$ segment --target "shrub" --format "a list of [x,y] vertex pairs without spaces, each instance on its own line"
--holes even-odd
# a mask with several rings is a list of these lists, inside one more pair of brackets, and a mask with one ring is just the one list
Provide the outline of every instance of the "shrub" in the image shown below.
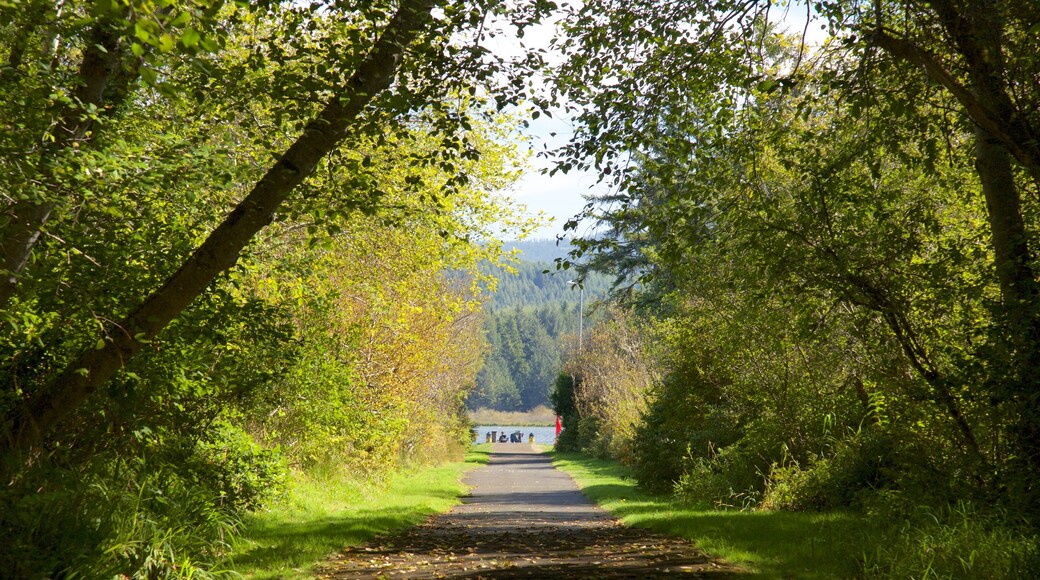
[[887,468],[892,462],[893,447],[890,439],[876,432],[858,432],[851,438],[838,441],[832,456],[811,458],[808,467],[803,469],[797,462],[791,462],[786,465],[773,465],[770,471],[761,507],[765,509],[806,510],[820,510],[844,507],[861,507],[865,496],[879,489],[890,486],[893,482],[888,478]]
[[710,447],[708,455],[688,453],[682,464],[682,473],[673,487],[677,497],[688,502],[708,502],[720,507],[753,507],[782,510],[820,510],[845,507],[862,507],[875,490],[892,487],[893,446],[890,437],[874,432],[858,432],[849,439],[832,443],[832,454],[828,456],[812,456],[804,461],[807,467],[787,455],[785,446],[779,448],[761,436],[743,438],[737,443],[716,451]]
[[135,497],[123,490],[109,489],[103,490],[109,505],[120,505],[106,518],[101,520],[107,532],[99,547],[98,558],[73,568],[73,576],[92,577],[109,577],[122,575],[132,578],[179,578],[183,577],[206,578],[214,576],[214,564],[228,551],[228,544],[239,523],[233,512],[219,507],[213,498],[200,489],[170,473],[168,477],[148,473],[140,484]]
[[221,506],[236,512],[259,509],[269,500],[285,492],[288,482],[288,466],[278,450],[265,449],[243,430],[224,423],[211,430],[204,440],[196,444],[194,470],[200,484],[214,490]]
[[[178,474],[179,466],[141,459],[118,461],[98,459],[84,469],[74,471],[54,466],[37,465],[32,473],[24,473],[15,486],[4,489],[0,525],[6,535],[4,542],[0,542],[0,568],[12,577],[125,578],[210,577],[215,562],[221,558],[237,525],[236,515],[220,507],[209,490]],[[30,493],[22,486],[33,486],[35,493]]]
[[561,373],[557,378],[553,389],[550,394],[550,401],[556,414],[561,417],[563,429],[558,438],[555,447],[558,451],[581,451],[582,445],[579,435],[579,416],[574,401],[574,388],[575,378],[569,374]]
[[720,381],[706,376],[694,365],[678,366],[652,389],[649,406],[642,419],[642,427],[637,431],[634,441],[634,473],[640,484],[651,491],[668,492],[689,469],[703,468],[712,471],[707,465],[698,467],[694,462],[698,458],[712,460],[717,450],[731,446],[742,436],[740,426],[742,420],[719,403],[721,399]]
[[733,445],[707,457],[689,457],[684,461],[682,473],[674,485],[674,495],[681,501],[692,504],[709,503],[717,507],[748,509],[755,506],[760,498],[763,478],[758,468],[755,454],[742,445]]

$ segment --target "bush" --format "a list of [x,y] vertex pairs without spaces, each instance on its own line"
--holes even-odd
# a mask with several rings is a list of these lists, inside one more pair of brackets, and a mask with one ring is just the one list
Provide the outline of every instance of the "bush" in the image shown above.
[[182,434],[152,431],[144,428],[136,432],[136,445],[127,439],[97,455],[82,457],[57,451],[18,472],[11,484],[0,489],[0,527],[5,541],[0,542],[0,569],[13,577],[148,578],[187,577],[204,578],[213,576],[244,511],[258,508],[286,489],[288,472],[279,452],[264,449],[245,433],[227,423],[216,424],[198,442]]
[[247,433],[229,424],[223,424],[211,430],[205,439],[196,445],[194,470],[200,484],[214,490],[219,499],[219,505],[235,512],[260,509],[269,500],[285,492],[288,484],[288,467],[280,452],[262,447]]
[[820,510],[845,507],[862,507],[865,497],[877,490],[891,486],[894,482],[889,479],[888,468],[892,463],[893,447],[890,438],[874,432],[859,432],[849,439],[839,441],[835,445],[835,452],[829,457],[815,457],[810,460],[810,465],[804,469],[795,461],[784,465],[773,465],[770,471],[761,507],[765,509],[800,510]]
[[148,473],[140,484],[136,498],[121,490],[105,490],[109,505],[117,504],[121,508],[111,512],[104,524],[107,533],[99,546],[99,557],[73,569],[74,575],[85,577],[109,577],[123,575],[132,578],[212,578],[214,565],[227,553],[229,543],[238,526],[237,516],[229,510],[220,508],[206,492],[171,474],[167,477]]
[[579,417],[574,400],[574,385],[575,379],[570,374],[560,373],[557,378],[549,397],[555,414],[561,417],[563,429],[556,442],[555,449],[559,451],[581,451],[583,443],[579,434]]
[[[138,459],[127,461],[95,461],[86,469],[74,471],[52,466],[39,466],[31,473],[25,473],[16,486],[4,488],[0,525],[7,537],[0,544],[0,568],[12,577],[129,578],[210,577],[213,566],[225,553],[228,541],[236,529],[237,519],[230,511],[219,507],[211,491],[179,475],[177,466]],[[31,494],[23,485],[35,488]]]
[[700,469],[695,462],[698,458],[710,461],[703,467],[708,473],[715,469],[709,466],[717,450],[731,446],[741,437],[740,418],[728,413],[724,407],[710,403],[719,401],[719,385],[702,374],[699,370],[682,367],[674,370],[651,393],[650,404],[643,418],[643,426],[637,431],[634,441],[634,474],[642,486],[654,492],[668,492],[691,469]]
[[683,464],[682,472],[675,484],[673,490],[676,498],[685,503],[695,504],[708,503],[721,508],[734,508],[747,509],[755,506],[760,498],[763,478],[756,464],[756,456],[742,445],[733,445],[709,457],[687,457]]
[[594,417],[582,417],[572,416],[569,421],[564,417],[564,428],[557,440],[555,449],[561,451],[572,451],[597,456],[593,447],[594,442],[599,432],[599,420]]

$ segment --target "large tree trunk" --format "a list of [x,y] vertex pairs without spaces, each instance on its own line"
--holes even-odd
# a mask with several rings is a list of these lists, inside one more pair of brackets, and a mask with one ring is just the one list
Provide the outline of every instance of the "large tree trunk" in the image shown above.
[[[1040,474],[1040,342],[1040,318],[1037,311],[1038,288],[1021,207],[1020,191],[1016,185],[1011,149],[998,134],[976,122],[975,140],[976,168],[987,205],[996,270],[1012,355],[1010,362],[1012,374],[1006,393],[1018,407],[1019,423],[1014,431],[1019,450],[1034,475]],[[1015,127],[1018,117],[1006,90],[1006,73],[1003,54],[1003,33],[1000,10],[985,0],[969,2],[970,14],[962,15],[950,9],[946,3],[939,3],[939,11],[945,27],[965,58],[971,89],[979,104],[1004,126]]]
[[968,77],[962,80],[936,53],[912,40],[897,36],[880,21],[866,26],[867,37],[876,45],[892,55],[921,67],[930,79],[948,91],[961,105],[966,115],[994,140],[1002,144],[1033,180],[1040,186],[1040,128],[1032,125],[1026,115],[1016,109],[1011,98],[1003,57],[1003,16],[1000,3],[987,0],[973,0],[965,9],[950,0],[934,0],[910,4],[923,14],[936,13],[949,38],[934,39],[934,44],[944,51],[949,50],[945,45],[952,41]]
[[204,290],[216,276],[234,265],[242,250],[255,234],[272,221],[275,212],[293,189],[314,172],[321,159],[335,148],[348,133],[354,121],[373,98],[391,84],[406,48],[430,20],[434,0],[404,0],[373,48],[345,86],[342,94],[333,97],[320,114],[308,124],[301,135],[207,239],[163,285],[149,296],[122,321],[110,329],[103,348],[86,350],[26,405],[15,421],[12,444],[15,449],[27,450],[40,441],[41,436],[58,425],[121,368]]
[[1015,430],[1019,455],[1023,457],[1032,475],[1040,475],[1040,319],[1037,284],[1012,160],[1016,160],[1034,181],[1040,185],[1040,141],[1025,115],[1016,109],[1010,95],[1003,52],[1004,35],[1003,4],[989,0],[970,0],[960,3],[949,0],[932,0],[917,7],[923,10],[933,10],[949,39],[936,39],[936,44],[950,42],[958,54],[963,73],[961,78],[925,47],[895,36],[878,21],[871,34],[876,44],[891,54],[920,66],[931,79],[949,91],[975,125],[976,170],[987,206],[995,269],[1002,300],[1003,322],[1007,333],[1009,357],[1006,361],[1010,377],[995,395],[1013,401],[1020,418]]
[[987,206],[996,274],[1001,292],[1004,312],[1015,350],[1021,363],[1035,362],[1035,355],[1030,355],[1030,351],[1036,349],[1036,317],[1033,311],[1036,300],[1036,287],[1021,209],[1020,195],[1014,181],[1014,175],[1010,157],[1006,149],[985,130],[976,126],[975,139],[976,161],[975,165]]

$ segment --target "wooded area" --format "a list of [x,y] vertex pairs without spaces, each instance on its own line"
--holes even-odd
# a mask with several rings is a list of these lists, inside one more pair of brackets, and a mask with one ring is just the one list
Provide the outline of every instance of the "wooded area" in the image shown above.
[[557,43],[570,58],[556,70],[559,90],[575,103],[580,127],[559,161],[598,171],[614,188],[584,214],[607,234],[577,242],[593,268],[643,281],[646,290],[595,331],[583,353],[569,361],[553,398],[567,416],[564,447],[582,449],[633,465],[643,485],[728,509],[858,510],[892,526],[890,542],[864,550],[863,575],[894,577],[1027,577],[1037,573],[1036,527],[1040,498],[1040,382],[1036,248],[1040,141],[1040,13],[1033,2],[811,2],[812,27],[825,26],[834,37],[815,48],[768,25],[769,11],[785,9],[770,2],[614,2],[607,0],[573,10]]
[[[607,297],[611,278],[603,274],[591,272],[586,275],[568,277],[566,272],[555,272],[554,262],[526,260],[529,247],[541,248],[540,257],[565,255],[567,250],[548,242],[556,251],[552,252],[536,241],[507,244],[505,249],[520,247],[523,251],[518,262],[507,266],[512,272],[497,271],[493,268],[484,268],[487,274],[496,276],[495,290],[485,307],[484,330],[489,348],[483,366],[477,375],[474,389],[466,400],[469,409],[485,408],[504,411],[527,411],[549,403],[549,396],[566,354],[576,348],[581,322],[589,329],[602,317],[598,309],[590,305]],[[578,311],[584,305],[584,313]]]
[[[1040,14],[1034,0],[822,1],[789,5],[766,0],[600,0],[560,6],[551,1],[319,0],[308,2],[202,0],[0,0],[0,416],[0,568],[17,577],[202,577],[219,573],[240,516],[280,496],[295,472],[339,470],[362,477],[453,455],[469,440],[464,408],[491,344],[486,373],[507,373],[516,388],[509,405],[537,404],[540,394],[515,382],[526,364],[531,385],[557,378],[552,400],[567,422],[562,444],[634,465],[643,485],[725,509],[852,509],[893,524],[893,540],[863,557],[863,576],[1031,577],[1040,569],[1040,303],[1036,270],[1040,180]],[[494,195],[517,179],[524,160],[516,134],[527,115],[566,114],[576,129],[550,171],[593,170],[610,189],[567,228],[596,233],[582,240],[554,284],[595,272],[618,281],[614,302],[560,369],[547,340],[570,311],[504,310],[487,313],[493,332],[483,331],[489,272],[482,265],[504,261],[502,239],[522,236],[535,226]],[[550,15],[560,24],[551,51],[527,49],[510,58],[487,49],[493,36],[516,36]],[[772,26],[782,10],[803,10],[832,36],[820,47]]]
[[[3,129],[0,139],[3,249],[2,465],[0,569],[16,577],[202,576],[219,569],[240,517],[282,494],[293,469],[374,476],[408,462],[437,461],[455,454],[469,438],[463,404],[483,355],[480,263],[500,260],[502,231],[521,236],[528,225],[490,195],[515,180],[519,155],[511,137],[516,121],[497,112],[517,93],[511,82],[528,64],[507,62],[459,39],[479,36],[486,6],[436,7],[432,1],[370,2],[72,1],[29,0],[0,3]],[[504,19],[534,17],[532,6],[493,9]]]

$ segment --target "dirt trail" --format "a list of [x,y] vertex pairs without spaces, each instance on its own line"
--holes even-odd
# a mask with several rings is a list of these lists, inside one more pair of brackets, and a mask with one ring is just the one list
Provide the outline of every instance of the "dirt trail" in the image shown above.
[[587,578],[728,577],[736,570],[709,557],[685,541],[624,526],[581,494],[570,476],[552,467],[550,458],[527,444],[495,444],[490,463],[469,473],[465,482],[473,490],[461,505],[399,535],[378,538],[367,544],[347,549],[324,568],[322,578]]

